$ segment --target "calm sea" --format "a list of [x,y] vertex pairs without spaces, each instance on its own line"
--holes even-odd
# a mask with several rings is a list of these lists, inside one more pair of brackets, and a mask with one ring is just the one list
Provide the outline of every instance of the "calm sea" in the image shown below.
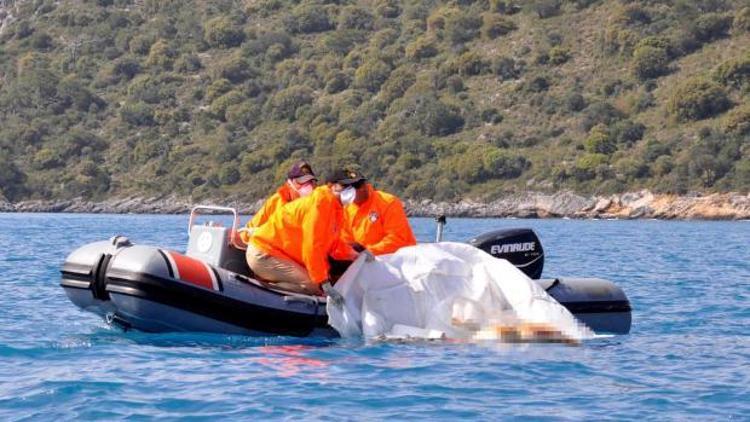
[[[247,420],[253,418],[365,420],[380,419],[495,419],[518,418],[561,420],[644,419],[655,420],[750,420],[750,222],[598,221],[553,220],[449,219],[445,239],[465,240],[484,231],[506,227],[531,227],[538,232],[546,251],[545,276],[596,276],[611,279],[625,289],[635,309],[631,334],[595,340],[578,347],[546,345],[366,344],[352,341],[274,337],[255,338],[204,334],[149,334],[113,329],[97,316],[77,310],[59,286],[59,269],[66,255],[80,245],[122,233],[135,242],[185,250],[187,216],[0,214],[0,420],[155,419],[214,419]],[[431,240],[435,229],[431,219],[412,219],[419,240]]]

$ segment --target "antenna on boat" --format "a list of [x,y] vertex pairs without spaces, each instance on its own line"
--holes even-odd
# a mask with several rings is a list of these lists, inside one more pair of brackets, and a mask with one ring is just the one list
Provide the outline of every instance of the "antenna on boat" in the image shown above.
[[444,226],[445,226],[447,221],[445,216],[446,215],[442,214],[435,218],[437,225],[436,238],[435,242],[441,242],[443,237]]

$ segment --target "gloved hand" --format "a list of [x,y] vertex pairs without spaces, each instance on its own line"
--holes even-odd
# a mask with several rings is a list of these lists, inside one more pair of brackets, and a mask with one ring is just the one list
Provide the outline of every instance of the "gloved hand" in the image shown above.
[[322,290],[328,298],[328,300],[332,302],[335,306],[340,306],[344,304],[344,299],[342,295],[338,291],[334,289],[329,280],[325,280],[321,285]]
[[365,262],[372,262],[375,258],[375,256],[369,250],[365,249],[364,249],[359,253],[362,254],[365,256]]

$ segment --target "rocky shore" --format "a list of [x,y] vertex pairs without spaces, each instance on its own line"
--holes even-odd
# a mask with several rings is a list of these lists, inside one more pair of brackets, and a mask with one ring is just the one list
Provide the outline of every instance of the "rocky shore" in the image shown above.
[[[687,196],[656,194],[645,191],[603,196],[584,196],[571,192],[548,194],[535,192],[511,194],[488,203],[466,200],[454,203],[434,202],[430,200],[406,201],[405,205],[410,216],[436,216],[442,214],[451,217],[488,217],[610,219],[685,219],[730,220],[750,219],[750,194],[725,193]],[[90,213],[185,214],[196,204],[188,199],[171,196],[156,197],[138,197],[114,198],[99,202],[93,202],[82,199],[62,200],[36,200],[11,203],[0,199],[0,212],[45,212]],[[248,202],[208,200],[200,203],[235,207],[243,214],[252,214],[263,201]]]

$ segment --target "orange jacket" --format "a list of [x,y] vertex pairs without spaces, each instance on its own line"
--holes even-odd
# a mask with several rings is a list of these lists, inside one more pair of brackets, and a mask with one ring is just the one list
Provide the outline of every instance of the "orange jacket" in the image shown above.
[[311,195],[292,201],[277,209],[264,224],[255,231],[251,240],[252,244],[261,250],[278,258],[292,260],[305,267],[312,281],[320,283],[329,278],[329,256],[339,259],[353,259],[357,253],[347,244],[341,242],[340,232],[343,221],[343,209],[339,201],[326,185],[315,189]]
[[[247,223],[246,228],[255,228],[259,227],[266,222],[276,209],[294,200],[292,190],[286,183],[277,190],[277,192],[270,196],[261,207]],[[246,232],[241,232],[240,235],[241,240],[246,244],[249,242],[250,237]]]
[[399,199],[393,195],[376,190],[368,183],[369,196],[366,202],[360,205],[350,204],[345,209],[345,227],[341,238],[347,243],[351,243],[355,241],[363,246],[376,255],[393,253],[402,247],[416,245],[416,240],[409,224],[403,205]]

